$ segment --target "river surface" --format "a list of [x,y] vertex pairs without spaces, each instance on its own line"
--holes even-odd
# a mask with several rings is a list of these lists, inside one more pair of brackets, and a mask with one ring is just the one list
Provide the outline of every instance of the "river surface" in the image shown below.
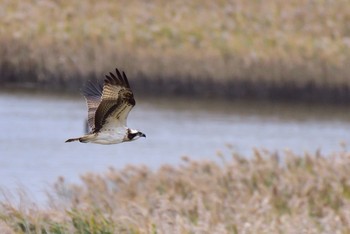
[[109,167],[122,168],[129,164],[144,165],[155,169],[163,164],[175,165],[181,163],[181,156],[188,156],[192,159],[202,159],[217,160],[217,151],[221,150],[230,155],[226,145],[230,143],[235,151],[249,157],[254,147],[277,151],[290,149],[297,153],[321,151],[324,155],[340,150],[340,142],[350,143],[350,108],[342,106],[327,106],[246,102],[197,101],[189,99],[146,99],[136,96],[137,104],[129,116],[128,125],[145,133],[147,137],[133,142],[114,145],[100,145],[77,143],[63,143],[68,138],[80,136],[84,133],[84,121],[86,117],[86,108],[84,99],[79,96],[7,91],[1,90],[0,95],[0,188],[7,194],[16,194],[20,190],[25,190],[28,196],[35,201],[42,202],[45,193],[60,175],[70,182],[79,182],[79,176],[88,172],[104,173]]

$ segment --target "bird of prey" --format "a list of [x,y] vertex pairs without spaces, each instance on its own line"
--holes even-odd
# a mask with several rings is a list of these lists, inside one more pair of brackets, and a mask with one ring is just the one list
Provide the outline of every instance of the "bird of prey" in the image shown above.
[[120,73],[120,71],[116,68],[116,75],[112,73],[106,76],[106,77],[102,88],[102,84],[95,84],[92,82],[87,83],[82,91],[87,103],[88,111],[88,123],[90,131],[89,133],[81,137],[68,139],[66,142],[80,141],[84,143],[109,144],[116,144],[135,140],[141,137],[146,137],[145,134],[137,130],[128,128],[127,125],[127,118],[130,111],[135,105],[135,99],[127,78],[124,72]]

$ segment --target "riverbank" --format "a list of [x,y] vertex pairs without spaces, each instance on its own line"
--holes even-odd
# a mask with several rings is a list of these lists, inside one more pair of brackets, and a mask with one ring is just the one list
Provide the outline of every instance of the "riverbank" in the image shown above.
[[202,97],[217,97],[229,99],[256,99],[346,103],[350,101],[350,82],[349,77],[350,41],[347,19],[349,18],[350,6],[346,1],[312,3],[299,0],[284,2],[270,0],[264,3],[257,1],[222,1],[218,2],[177,0],[171,2],[159,0],[151,1],[118,1],[82,2],[77,0],[68,2],[56,1],[8,1],[2,0],[3,9],[0,13],[4,23],[0,30],[0,84],[23,86],[23,83],[52,89],[77,90],[85,80],[102,77],[117,66],[126,71],[137,91],[147,94],[195,96]]
[[318,233],[346,233],[350,231],[350,222],[348,212],[350,208],[350,182],[348,177],[350,161],[349,153],[342,151],[329,155],[323,155],[319,152],[312,154],[296,155],[292,152],[274,153],[256,150],[251,158],[235,154],[225,157],[218,151],[218,161],[193,161],[185,156],[180,166],[165,165],[154,171],[142,166],[128,166],[121,170],[111,169],[103,174],[84,174],[81,184],[69,184],[61,177],[54,186],[54,192],[49,194],[50,204],[48,208],[39,208],[24,199],[18,207],[8,202],[1,202],[0,214],[2,233],[26,233],[30,232],[41,233],[194,233],[198,232],[219,233],[293,233],[297,232]]

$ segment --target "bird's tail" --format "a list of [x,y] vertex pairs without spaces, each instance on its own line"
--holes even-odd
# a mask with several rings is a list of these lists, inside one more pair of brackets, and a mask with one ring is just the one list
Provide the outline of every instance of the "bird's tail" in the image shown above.
[[77,138],[72,138],[65,141],[67,144],[67,142],[80,141],[80,139],[81,137]]
[[66,143],[69,142],[78,141],[84,143],[86,143],[90,141],[93,136],[94,135],[87,135],[80,137],[76,138],[72,138],[65,141]]

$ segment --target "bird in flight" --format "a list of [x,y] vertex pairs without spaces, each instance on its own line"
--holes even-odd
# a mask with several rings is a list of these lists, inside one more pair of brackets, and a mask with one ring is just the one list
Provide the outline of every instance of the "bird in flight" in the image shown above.
[[127,125],[127,118],[130,111],[135,105],[135,100],[127,78],[124,72],[120,73],[121,72],[116,68],[116,75],[112,73],[106,76],[103,86],[100,84],[96,84],[92,82],[88,82],[82,90],[88,107],[88,123],[90,131],[89,133],[81,137],[68,139],[67,142],[79,141],[85,143],[89,142],[99,144],[116,144],[135,140],[141,137],[146,137],[145,134],[137,130],[128,128]]

